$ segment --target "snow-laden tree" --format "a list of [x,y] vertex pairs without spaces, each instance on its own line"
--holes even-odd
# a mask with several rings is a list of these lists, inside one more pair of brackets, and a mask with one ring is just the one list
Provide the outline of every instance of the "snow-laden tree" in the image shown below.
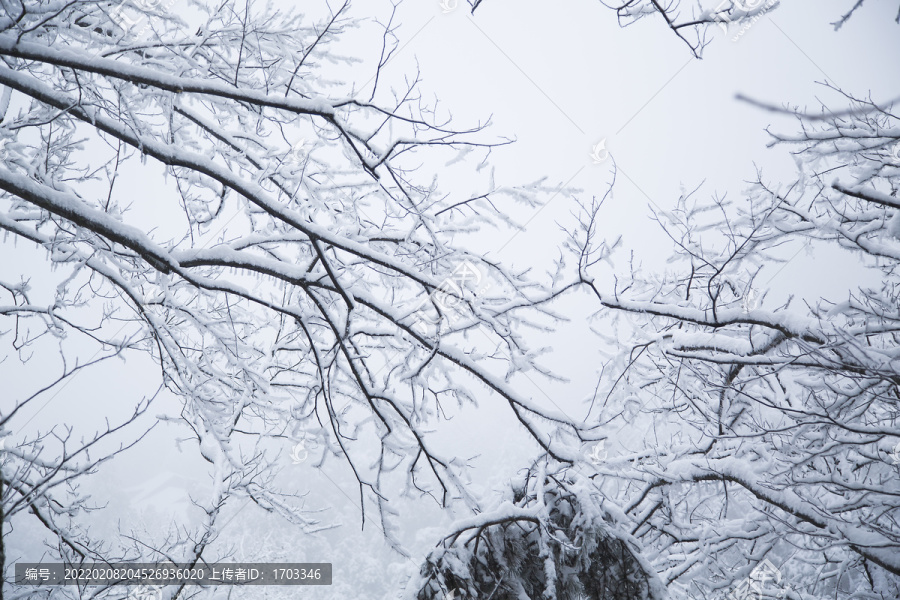
[[[675,209],[655,214],[674,247],[668,269],[659,275],[638,270],[608,280],[591,264],[597,206],[588,207],[580,230],[572,234],[572,247],[580,253],[582,279],[602,306],[599,315],[615,318],[632,339],[628,351],[610,360],[593,401],[599,405],[643,407],[615,438],[624,448],[597,465],[594,482],[633,519],[630,530],[675,598],[900,598],[900,219],[900,119],[891,106],[849,96],[851,104],[846,110],[823,109],[820,114],[795,113],[802,127],[797,135],[773,134],[775,147],[789,147],[799,160],[800,176],[789,184],[771,184],[761,173],[743,197],[699,201],[694,192],[681,196]],[[809,297],[802,277],[779,289],[766,289],[778,268],[805,250],[815,260],[839,261],[824,272],[847,291],[834,298]],[[608,425],[622,425],[623,416]]]
[[449,532],[428,556],[418,577],[409,583],[410,597],[418,600],[469,599],[516,600],[522,598],[544,598],[550,600],[662,600],[666,591],[653,569],[640,555],[637,544],[621,527],[630,520],[613,505],[606,503],[596,485],[576,468],[550,460],[546,455],[537,461],[497,504],[472,517],[453,524]]
[[[212,494],[197,501],[207,515],[203,523],[187,523],[168,539],[96,539],[79,521],[87,507],[77,488],[59,486],[91,472],[100,455],[17,437],[19,410],[30,398],[2,399],[0,425],[18,441],[2,455],[4,519],[35,518],[62,560],[207,560],[222,509],[236,496],[310,531],[326,525],[274,482],[291,449],[318,466],[338,458],[356,478],[364,519],[373,513],[393,543],[388,501],[399,494],[469,499],[460,475],[464,462],[434,449],[430,435],[446,404],[474,402],[474,391],[505,403],[511,419],[529,431],[536,445],[560,461],[573,458],[555,435],[585,436],[582,426],[514,391],[509,377],[533,365],[538,352],[524,344],[521,329],[558,291],[464,249],[460,241],[490,224],[514,228],[513,207],[534,207],[548,190],[540,182],[520,188],[498,187],[487,173],[475,191],[435,178],[461,161],[471,178],[500,140],[485,141],[481,123],[467,129],[453,128],[443,110],[420,95],[417,77],[400,89],[383,89],[383,69],[398,46],[390,13],[367,54],[373,21],[355,18],[347,3],[302,14],[247,0],[180,3],[147,0],[70,2],[4,0],[0,20],[0,83],[2,91],[0,228],[6,244],[34,244],[59,276],[48,298],[31,294],[27,274],[1,284],[0,337],[8,347],[6,369],[63,355],[61,374],[36,383],[33,397],[44,397],[55,380],[89,367],[76,357],[152,356],[165,387],[184,403],[179,414],[166,416],[186,428],[212,469]],[[141,436],[112,426],[109,433],[125,448]],[[487,355],[507,371],[488,368]]]

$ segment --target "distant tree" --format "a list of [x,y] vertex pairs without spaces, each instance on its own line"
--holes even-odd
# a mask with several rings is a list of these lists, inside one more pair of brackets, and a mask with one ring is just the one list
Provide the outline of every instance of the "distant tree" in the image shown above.
[[412,581],[409,588],[416,600],[472,599],[513,600],[524,598],[614,600],[652,600],[664,598],[664,588],[650,565],[641,558],[635,543],[621,528],[620,514],[607,509],[596,485],[577,470],[550,460],[545,456],[528,470],[522,481],[514,484],[507,497],[490,509],[455,524],[427,558],[418,578]]

